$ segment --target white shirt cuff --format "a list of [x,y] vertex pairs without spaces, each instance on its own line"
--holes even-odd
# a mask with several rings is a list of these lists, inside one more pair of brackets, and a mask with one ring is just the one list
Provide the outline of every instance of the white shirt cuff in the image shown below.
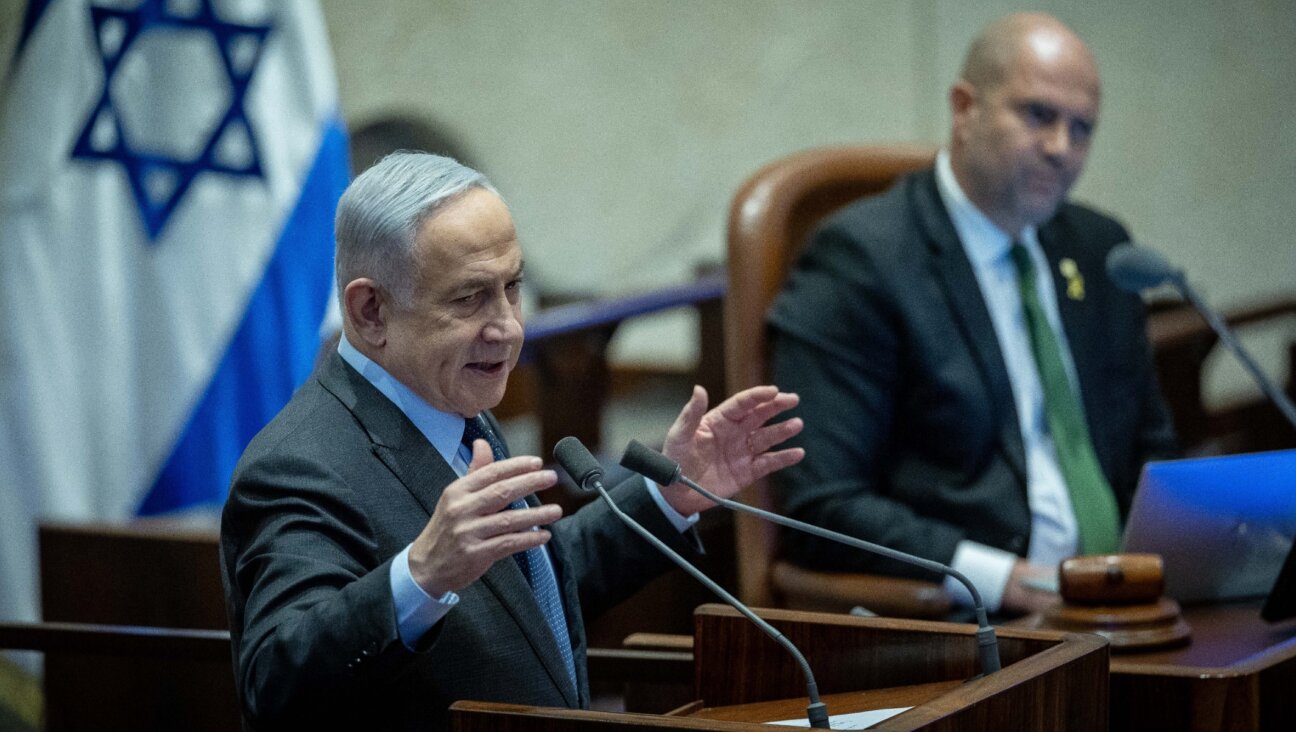
[[644,482],[652,498],[668,520],[678,532],[683,533],[699,521],[700,514],[695,512],[690,516],[686,517],[682,515],[671,506],[662,495],[659,486],[653,481],[644,476]]
[[396,615],[398,633],[402,642],[408,649],[413,650],[419,639],[448,613],[459,601],[458,595],[450,590],[438,598],[432,598],[415,581],[410,570],[408,556],[410,546],[406,546],[393,560],[390,566],[389,577]]
[[[995,612],[999,610],[1014,565],[1020,558],[1015,554],[964,539],[957,546],[951,565],[954,569],[965,575],[980,593],[987,612]],[[952,577],[946,575],[943,585],[956,604],[968,606],[973,605],[971,596],[963,584]]]

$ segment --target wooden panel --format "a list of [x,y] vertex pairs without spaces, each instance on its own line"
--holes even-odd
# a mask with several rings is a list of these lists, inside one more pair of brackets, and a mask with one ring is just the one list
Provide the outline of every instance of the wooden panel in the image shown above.
[[[975,626],[967,625],[764,609],[759,612],[803,652],[815,673],[820,692],[825,694],[969,678],[979,673],[976,656]],[[697,690],[710,707],[805,696],[804,677],[788,652],[728,606],[705,605],[695,615]],[[1002,631],[998,642],[1004,667],[1059,644],[1060,634],[1029,631]]]
[[[228,628],[219,573],[217,532],[179,527],[170,523],[144,521],[125,526],[48,524],[40,528],[42,607],[44,620],[163,628],[224,629]],[[125,649],[82,647],[85,652],[47,651],[45,657],[46,727],[48,731],[93,729],[172,730],[182,721],[186,730],[239,730],[241,721],[227,639],[224,654],[202,658],[186,657],[177,652],[163,657],[148,652],[148,641],[140,641],[139,653],[127,653]]]
[[1194,632],[1191,645],[1176,649],[1113,656],[1111,667],[1112,730],[1296,730],[1296,634],[1296,620],[1272,625],[1260,620],[1258,603],[1184,608],[1184,616]]
[[[876,729],[933,730],[982,729],[1105,730],[1108,720],[1107,643],[1093,636],[1000,629],[999,638],[1003,671],[960,684],[958,689],[879,725]],[[967,679],[977,676],[975,626],[920,621],[857,617],[779,610],[759,611],[806,655],[822,695]],[[696,614],[695,663],[699,696],[708,707],[806,697],[805,682],[795,662],[785,650],[729,607],[712,605],[700,608]]]
[[768,732],[771,728],[762,724],[695,719],[687,717],[628,714],[534,707],[507,704],[461,701],[451,706],[451,729],[461,732],[567,732],[573,730],[584,732],[624,732],[672,730],[715,730],[719,732]]
[[228,629],[219,566],[217,531],[185,528],[166,522],[143,521],[126,525],[78,524],[45,524],[39,530],[42,613],[43,620],[179,628]]
[[[975,654],[973,628],[958,625],[836,616],[786,611],[760,612],[804,649],[821,677],[821,687],[851,687],[850,675],[873,688],[863,692],[824,693],[831,713],[834,703],[844,712],[881,706],[915,704],[914,708],[874,727],[880,730],[1105,730],[1108,718],[1107,675],[1107,645],[1098,637],[1013,630],[1004,632],[1002,641],[1009,666],[1000,672],[965,682],[963,676]],[[756,722],[801,717],[806,703],[802,681],[786,673],[794,664],[774,642],[763,643],[746,630],[752,625],[727,606],[705,606],[697,612],[698,686],[712,692],[701,711],[694,705],[668,716],[629,715],[470,702],[452,705],[452,727],[463,732],[482,730],[530,731],[541,730],[747,730],[770,729]],[[894,679],[925,675],[946,678],[930,678],[908,684]],[[740,698],[754,692],[771,694],[768,698]],[[734,709],[734,704],[766,703]],[[733,704],[717,704],[711,700],[723,698]]]

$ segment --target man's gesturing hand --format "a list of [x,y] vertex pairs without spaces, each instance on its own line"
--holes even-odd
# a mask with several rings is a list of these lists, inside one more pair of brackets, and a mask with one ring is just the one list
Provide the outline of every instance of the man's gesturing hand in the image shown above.
[[[771,419],[795,406],[800,399],[796,394],[780,392],[775,386],[752,387],[730,397],[713,409],[707,412],[707,393],[701,386],[695,386],[692,395],[668,431],[662,452],[680,465],[683,475],[690,477],[720,497],[728,498],[756,480],[801,460],[806,452],[801,448],[772,449],[800,432],[804,425],[799,417],[768,425]],[[708,508],[714,504],[681,484],[662,487],[662,495],[676,511],[685,516]]]
[[413,543],[408,556],[412,577],[431,597],[440,597],[448,591],[460,591],[479,578],[499,559],[544,544],[551,536],[549,531],[532,527],[548,525],[562,517],[561,507],[552,504],[516,510],[504,510],[513,502],[530,494],[553,486],[558,478],[553,470],[541,470],[543,463],[538,457],[515,457],[493,463],[490,447],[484,440],[475,440],[468,474],[446,487],[429,522]]

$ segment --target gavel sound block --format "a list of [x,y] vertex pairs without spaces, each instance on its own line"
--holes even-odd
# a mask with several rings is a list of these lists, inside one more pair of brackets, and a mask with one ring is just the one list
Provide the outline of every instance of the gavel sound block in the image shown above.
[[1162,558],[1155,554],[1123,554],[1074,557],[1061,563],[1059,590],[1063,601],[1043,613],[1041,626],[1064,631],[1095,633],[1108,639],[1114,652],[1172,646],[1189,642],[1191,631],[1183,619],[1177,601],[1161,596],[1164,586]]

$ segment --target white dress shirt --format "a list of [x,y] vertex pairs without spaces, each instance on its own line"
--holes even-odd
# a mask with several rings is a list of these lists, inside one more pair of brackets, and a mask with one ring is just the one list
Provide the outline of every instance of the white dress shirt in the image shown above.
[[[1021,301],[1017,272],[1009,251],[1014,237],[1000,229],[973,204],[959,186],[951,168],[947,150],[938,154],[935,171],[938,189],[974,271],[1010,380],[1026,457],[1027,495],[1031,516],[1031,539],[1026,559],[1035,564],[1052,567],[1077,552],[1079,531],[1044,411],[1044,397]],[[977,586],[989,610],[998,610],[1017,554],[967,540],[959,542],[951,566],[966,575]],[[1069,346],[1062,327],[1051,276],[1033,225],[1017,233],[1016,239],[1026,248],[1033,262],[1042,307],[1058,338],[1062,359],[1073,388],[1080,394]],[[963,586],[947,577],[944,584],[957,601],[967,603],[971,600]]]

